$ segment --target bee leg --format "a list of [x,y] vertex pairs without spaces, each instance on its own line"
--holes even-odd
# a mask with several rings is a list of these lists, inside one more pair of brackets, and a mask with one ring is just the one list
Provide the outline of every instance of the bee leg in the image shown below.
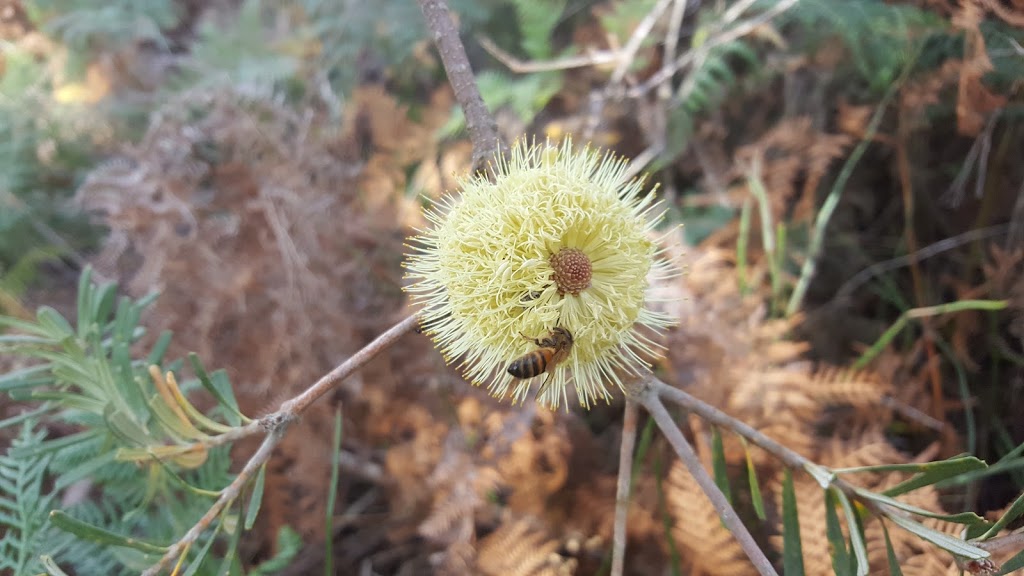
[[525,339],[539,346],[542,346],[541,339],[537,338],[531,338],[520,332],[520,336]]
[[545,391],[552,375],[552,372],[548,372],[544,380],[539,387],[537,392],[538,396]]

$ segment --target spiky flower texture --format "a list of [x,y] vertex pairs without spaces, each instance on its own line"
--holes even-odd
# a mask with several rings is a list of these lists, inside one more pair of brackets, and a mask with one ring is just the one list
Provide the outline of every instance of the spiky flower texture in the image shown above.
[[[524,401],[532,383],[539,382],[538,402],[553,409],[566,400],[569,383],[574,385],[580,404],[588,408],[598,399],[610,400],[609,383],[622,387],[621,373],[640,374],[660,349],[637,329],[638,325],[659,330],[672,324],[671,318],[644,305],[648,274],[667,276],[674,271],[648,234],[664,214],[657,211],[654,194],[643,194],[643,181],[625,181],[626,162],[588,148],[576,153],[568,140],[559,147],[520,142],[499,165],[494,181],[479,176],[463,182],[461,196],[447,196],[425,214],[433,226],[411,239],[413,251],[405,264],[411,283],[406,289],[421,309],[421,322],[449,362],[461,358],[462,373],[476,384],[486,383],[491,394],[504,398],[512,388],[513,401]],[[569,331],[574,341],[563,361],[532,379],[517,379],[506,371],[511,361],[539,348],[534,340],[547,338],[557,326]]]

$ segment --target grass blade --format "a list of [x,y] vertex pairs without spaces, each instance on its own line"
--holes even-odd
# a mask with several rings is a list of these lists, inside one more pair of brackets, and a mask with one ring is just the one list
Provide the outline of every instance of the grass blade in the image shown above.
[[835,488],[835,494],[844,511],[850,535],[851,545],[856,563],[855,573],[859,576],[867,576],[869,565],[863,531],[863,527],[846,494]]
[[759,485],[756,469],[753,463],[749,447],[745,439],[740,438],[744,447],[748,477],[752,503],[758,518],[763,521],[766,520],[765,508],[761,491]]
[[890,576],[903,576],[902,572],[891,541],[885,522],[880,519],[886,544],[887,558]]
[[247,509],[244,524],[245,530],[250,530],[254,524],[262,503],[262,499],[264,491],[266,464],[263,464],[259,470],[254,484],[253,489]]
[[336,409],[334,425],[334,433],[332,443],[332,466],[326,510],[325,551],[324,572],[325,576],[330,576],[334,574],[333,565],[333,554],[334,514],[337,490],[340,474],[340,456],[343,428],[343,421],[340,409]]
[[805,572],[803,560],[798,511],[791,471],[787,468],[785,472],[783,487],[783,574],[790,576],[804,576]]
[[830,544],[833,568],[836,576],[852,576],[851,565],[853,558],[850,554],[839,521],[836,511],[837,502],[834,489],[825,489],[826,534]]
[[721,434],[718,428],[714,427],[712,430],[712,460],[715,482],[723,493],[730,504],[734,504],[730,489],[727,466],[724,450],[724,446]]

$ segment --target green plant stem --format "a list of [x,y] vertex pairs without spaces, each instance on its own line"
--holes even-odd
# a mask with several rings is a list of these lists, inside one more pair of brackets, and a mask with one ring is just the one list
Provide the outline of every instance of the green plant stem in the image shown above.
[[881,353],[912,319],[927,317],[970,310],[995,311],[1006,309],[1008,301],[990,300],[963,300],[945,304],[927,307],[916,308],[905,311],[879,338],[876,342],[857,359],[852,365],[852,369],[862,369]]
[[825,234],[830,220],[838,205],[845,187],[858,163],[865,153],[878,129],[885,112],[908,76],[920,52],[920,46],[909,60],[900,77],[890,87],[877,106],[861,140],[846,161],[816,217],[809,252],[801,270],[800,276],[786,309],[786,316],[791,316],[797,312],[802,304],[811,281],[815,275],[819,259],[823,250]]
[[737,273],[739,289],[740,293],[744,296],[750,294],[750,287],[748,283],[748,273],[747,268],[748,256],[749,234],[751,214],[751,202],[748,197],[744,202],[741,212],[737,242]]
[[776,304],[780,296],[782,283],[781,272],[779,264],[781,260],[777,254],[777,247],[771,208],[761,175],[761,155],[755,155],[747,174],[748,189],[757,201],[761,223],[762,245],[768,262],[771,281],[771,307],[774,314]]
[[326,510],[324,575],[329,576],[334,575],[333,562],[334,511],[336,506],[337,488],[340,474],[342,430],[344,425],[340,408],[335,411],[335,422],[332,446],[332,466]]

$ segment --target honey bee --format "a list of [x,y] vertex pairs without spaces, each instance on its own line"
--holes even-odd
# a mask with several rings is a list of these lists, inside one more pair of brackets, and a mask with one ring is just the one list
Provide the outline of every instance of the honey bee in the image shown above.
[[567,358],[573,344],[573,336],[566,328],[555,327],[546,338],[538,339],[531,339],[525,336],[528,340],[532,340],[539,348],[513,360],[506,369],[509,374],[518,379],[528,379],[550,371],[558,364]]

